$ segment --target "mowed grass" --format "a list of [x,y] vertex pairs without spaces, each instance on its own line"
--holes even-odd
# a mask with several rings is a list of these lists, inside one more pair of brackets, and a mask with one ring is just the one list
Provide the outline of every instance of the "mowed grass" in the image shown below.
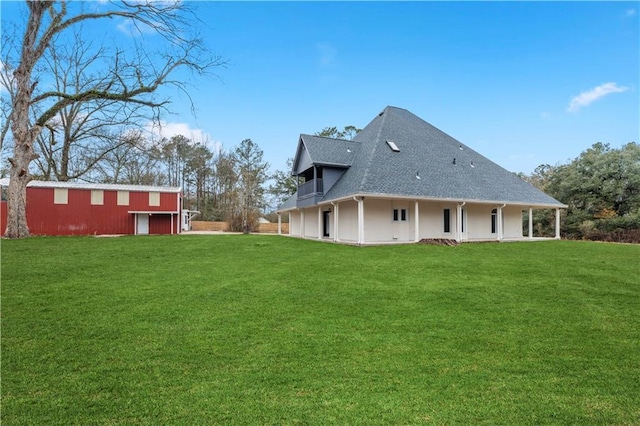
[[212,236],[38,238],[1,242],[2,314],[2,425],[317,424],[640,424],[640,246],[578,242],[492,243],[442,247],[419,245],[357,248],[274,236]]

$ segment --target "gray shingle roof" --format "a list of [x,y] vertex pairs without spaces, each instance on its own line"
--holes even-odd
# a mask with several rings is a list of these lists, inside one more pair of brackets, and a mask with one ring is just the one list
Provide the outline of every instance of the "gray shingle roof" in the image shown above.
[[348,167],[353,163],[361,144],[360,142],[316,136],[302,134],[301,139],[307,149],[313,163],[317,165],[331,165],[341,167]]
[[[518,177],[405,109],[393,107],[387,107],[353,139],[352,144],[358,148],[350,167],[336,184],[324,195],[323,202],[357,195],[382,195],[406,197],[448,199],[467,201],[480,201],[564,207],[564,205]],[[334,150],[338,154],[343,154],[345,141],[330,140],[332,145],[320,148],[319,144],[328,142],[323,138],[303,136],[305,141],[313,139],[313,146],[319,150],[316,155],[328,164],[346,163],[345,159],[338,155],[331,161]],[[392,151],[386,141],[394,141],[400,152]],[[309,151],[314,157],[309,144]]]

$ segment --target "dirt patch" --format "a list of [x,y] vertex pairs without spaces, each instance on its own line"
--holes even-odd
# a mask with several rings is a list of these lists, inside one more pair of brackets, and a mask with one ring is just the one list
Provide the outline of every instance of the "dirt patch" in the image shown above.
[[459,245],[459,242],[455,240],[451,239],[423,239],[417,242],[417,244],[437,245],[444,246],[455,246]]

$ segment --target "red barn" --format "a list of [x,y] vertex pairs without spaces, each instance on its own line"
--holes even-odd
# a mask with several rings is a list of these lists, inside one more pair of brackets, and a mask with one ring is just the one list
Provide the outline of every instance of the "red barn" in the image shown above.
[[[92,184],[63,182],[33,181],[27,185],[27,222],[32,235],[94,235],[117,234],[178,234],[181,230],[182,191],[178,187],[166,187],[111,184]],[[0,182],[2,189],[2,198],[0,213],[0,228],[4,233],[7,223],[7,210],[5,192],[9,181],[3,178]]]

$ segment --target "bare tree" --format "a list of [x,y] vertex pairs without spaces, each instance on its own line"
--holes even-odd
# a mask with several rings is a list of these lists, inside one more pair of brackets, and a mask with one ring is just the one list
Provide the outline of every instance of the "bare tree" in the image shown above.
[[[121,137],[127,130],[145,117],[146,108],[140,104],[108,99],[89,99],[79,101],[64,107],[46,125],[46,129],[37,136],[36,152],[39,156],[35,162],[42,176],[48,180],[66,181],[86,177],[93,168],[103,161],[110,152],[131,143],[131,137]],[[54,87],[59,93],[81,92],[101,86],[108,77],[90,72],[91,67],[98,67],[107,60],[108,50],[101,46],[96,48],[93,43],[83,40],[79,31],[73,31],[73,43],[60,45],[54,43],[43,60],[47,70],[54,80]]]
[[[187,69],[200,74],[205,73],[213,66],[223,64],[218,58],[209,59],[198,37],[187,35],[197,17],[189,12],[190,3],[178,1],[128,1],[91,4],[92,11],[85,10],[80,6],[71,7],[66,1],[26,1],[28,11],[23,36],[18,48],[3,50],[3,68],[13,70],[9,88],[11,92],[11,110],[7,117],[7,122],[13,138],[13,157],[8,159],[11,166],[8,193],[8,211],[6,237],[19,238],[28,236],[26,196],[26,185],[32,178],[29,171],[31,163],[39,157],[36,151],[37,140],[45,128],[55,133],[56,123],[54,119],[77,104],[100,103],[121,103],[146,107],[156,120],[168,104],[168,99],[156,99],[153,95],[161,86],[172,85],[186,92],[186,83],[171,78],[177,70]],[[85,23],[110,18],[125,19],[141,33],[150,31],[163,37],[165,50],[155,53],[141,47],[128,51],[116,46],[104,52],[104,57],[110,56],[112,60],[96,73],[99,77],[81,79],[82,85],[39,87],[42,76],[37,72],[47,58],[54,58],[52,47],[73,29]],[[5,53],[14,51],[17,57],[4,59]]]

